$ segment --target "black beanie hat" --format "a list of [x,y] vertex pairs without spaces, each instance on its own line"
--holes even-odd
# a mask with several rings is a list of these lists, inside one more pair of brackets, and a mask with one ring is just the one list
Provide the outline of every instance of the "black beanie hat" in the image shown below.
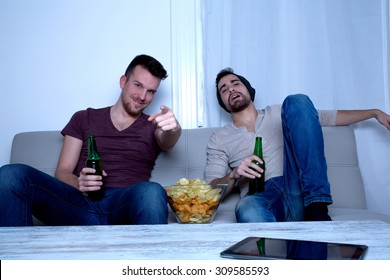
[[235,75],[245,86],[248,90],[250,94],[252,102],[254,101],[255,97],[255,90],[251,85],[247,79],[242,76],[238,75],[234,73],[233,69],[229,68],[222,70],[218,75],[216,81],[216,85],[217,89],[216,91],[219,104],[226,112],[231,113],[226,107],[222,100],[218,87],[218,83],[222,77],[227,76],[225,75],[231,74]]

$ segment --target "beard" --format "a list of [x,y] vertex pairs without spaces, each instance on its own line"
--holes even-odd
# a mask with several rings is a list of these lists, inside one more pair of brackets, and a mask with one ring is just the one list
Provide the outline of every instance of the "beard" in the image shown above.
[[131,102],[132,101],[126,103],[126,101],[123,97],[122,99],[122,105],[124,109],[127,113],[129,115],[134,117],[138,117],[143,111],[147,106],[147,104],[143,105],[139,105],[137,106]]
[[247,108],[250,104],[250,99],[244,97],[237,100],[233,100],[231,104],[230,102],[230,108],[232,113],[236,112],[240,112]]
[[131,104],[124,104],[124,108],[128,115],[136,117],[135,116],[141,115],[139,114],[144,110],[134,108]]

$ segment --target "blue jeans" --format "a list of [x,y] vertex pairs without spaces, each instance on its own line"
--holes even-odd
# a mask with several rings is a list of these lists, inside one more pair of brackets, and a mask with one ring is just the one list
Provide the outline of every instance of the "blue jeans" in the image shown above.
[[318,117],[318,113],[312,102],[306,95],[300,94],[296,94],[287,97],[283,103],[281,116],[284,141],[284,172],[283,176],[269,179],[265,183],[265,192],[252,195],[246,195],[240,200],[236,206],[236,217],[238,222],[264,222],[287,221],[304,221],[304,207],[314,202],[322,202],[327,204],[331,204],[332,200],[330,192],[330,186],[327,175],[327,166],[324,151],[324,144],[322,131]]
[[29,226],[33,224],[32,215],[48,225],[97,225],[120,224],[166,224],[168,215],[167,200],[166,193],[160,184],[152,182],[142,182],[126,188],[118,188],[106,187],[103,199],[96,201],[91,200],[75,188],[55,178],[29,166],[21,164],[11,164],[0,167],[0,226]]

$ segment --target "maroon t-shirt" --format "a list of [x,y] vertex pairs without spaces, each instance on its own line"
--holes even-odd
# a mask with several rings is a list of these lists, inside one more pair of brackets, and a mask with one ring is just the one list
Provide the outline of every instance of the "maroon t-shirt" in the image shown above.
[[155,137],[156,126],[147,120],[149,115],[142,114],[131,126],[124,130],[118,131],[114,126],[111,120],[110,113],[110,107],[98,109],[89,108],[75,113],[72,117],[69,122],[61,132],[64,135],[68,135],[82,140],[83,144],[78,164],[73,173],[78,176],[86,161],[88,152],[88,135],[95,135],[97,149],[103,163],[103,169],[109,175],[103,178],[103,185],[110,187],[125,187],[130,186],[136,183],[149,180],[156,159],[161,150]]

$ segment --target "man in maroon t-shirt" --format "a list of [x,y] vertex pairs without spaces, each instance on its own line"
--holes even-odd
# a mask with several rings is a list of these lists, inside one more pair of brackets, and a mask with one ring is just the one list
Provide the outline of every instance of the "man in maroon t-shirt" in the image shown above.
[[[160,151],[172,148],[180,137],[181,128],[172,111],[164,105],[160,106],[161,112],[148,116],[142,112],[151,103],[161,81],[167,77],[167,72],[158,60],[146,55],[139,55],[133,59],[126,71],[120,78],[121,95],[113,106],[99,109],[90,108],[75,113],[62,131],[64,141],[54,178],[29,166],[20,164],[6,165],[0,169],[0,186],[1,194],[0,203],[3,209],[9,209],[0,214],[0,226],[32,225],[32,214],[48,225],[84,225],[107,224],[152,224],[167,223],[168,214],[166,192],[160,184],[148,181],[156,159]],[[91,175],[96,171],[85,166],[88,149],[88,135],[95,135],[99,154],[103,162],[103,176]],[[88,195],[100,189],[104,188],[104,196],[98,200],[90,199]]]

